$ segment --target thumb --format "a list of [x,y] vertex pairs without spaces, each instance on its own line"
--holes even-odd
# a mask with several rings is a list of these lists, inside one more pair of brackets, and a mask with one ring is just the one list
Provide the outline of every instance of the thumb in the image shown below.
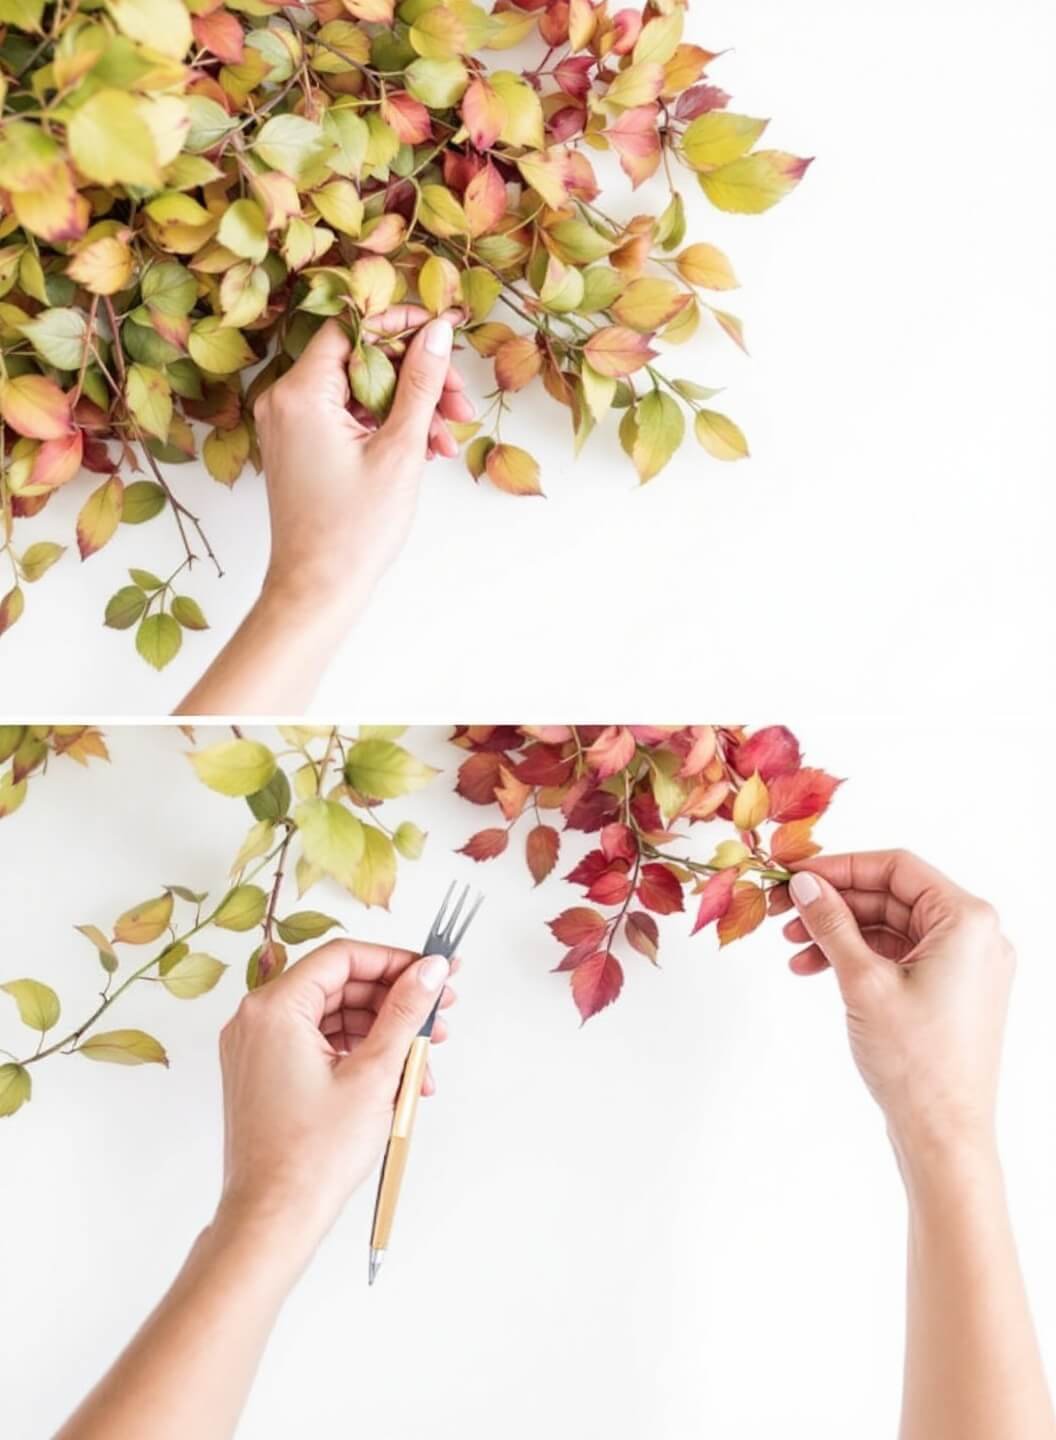
[[836,974],[842,989],[876,967],[877,957],[863,938],[854,915],[838,891],[827,881],[809,871],[799,871],[790,879],[789,892],[807,932]]
[[369,1038],[370,1053],[394,1088],[397,1083],[413,1041],[442,993],[450,968],[448,960],[441,955],[426,957],[410,965],[391,986],[372,1026]]
[[424,454],[428,440],[429,428],[441,397],[449,366],[453,340],[453,327],[446,318],[441,317],[432,320],[418,332],[409,346],[402,364],[392,409],[383,429],[393,438],[398,438],[409,446],[414,454]]

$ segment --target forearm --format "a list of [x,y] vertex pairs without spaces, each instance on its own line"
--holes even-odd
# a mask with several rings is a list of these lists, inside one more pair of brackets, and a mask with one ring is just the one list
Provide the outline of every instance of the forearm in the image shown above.
[[1055,1440],[1056,1426],[1013,1237],[996,1146],[990,1141],[968,1146],[915,1148],[896,1146],[909,1198],[907,1337],[901,1440]]
[[370,591],[365,583],[337,603],[332,596],[319,597],[267,585],[234,636],[173,713],[181,716],[206,715],[303,714],[334,652],[365,607]]
[[110,1371],[61,1430],[55,1440],[140,1440],[148,1433],[152,1440],[226,1440],[233,1432],[278,1310],[299,1272],[303,1257],[294,1259],[283,1245],[274,1243],[268,1226],[249,1220],[221,1216],[200,1235],[173,1286]]

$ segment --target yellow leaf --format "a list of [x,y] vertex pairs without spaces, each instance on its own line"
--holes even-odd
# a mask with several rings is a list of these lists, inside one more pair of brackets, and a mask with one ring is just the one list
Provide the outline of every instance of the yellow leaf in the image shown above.
[[362,857],[356,868],[351,889],[357,898],[368,907],[376,905],[387,909],[396,879],[396,853],[390,838],[374,826],[364,825],[362,829],[364,846]]
[[311,201],[323,219],[337,231],[355,238],[360,235],[364,211],[364,205],[356,188],[350,180],[340,178],[311,193]]
[[132,279],[134,264],[132,252],[126,242],[116,236],[105,236],[84,246],[77,251],[66,268],[66,273],[78,284],[95,294],[111,295],[125,288]]
[[688,164],[697,170],[710,170],[741,158],[762,135],[770,122],[715,109],[699,116],[690,123],[682,137],[682,153]]
[[193,41],[190,17],[183,0],[107,0],[108,9],[120,30],[132,40],[177,60],[182,59]]
[[46,1032],[56,1024],[60,1015],[60,1002],[56,993],[50,986],[29,978],[15,980],[1,984],[0,988],[8,993],[15,1001],[21,1019],[25,1025],[42,1033]]
[[0,1117],[6,1117],[14,1114],[31,1099],[32,1085],[30,1073],[22,1066],[15,1063],[0,1064]]
[[81,173],[105,186],[121,183],[152,188],[160,184],[160,168],[152,132],[140,114],[133,95],[117,89],[104,89],[97,92],[71,115],[67,129],[67,138],[73,159]]
[[694,425],[697,440],[714,458],[724,461],[733,461],[746,458],[749,453],[747,441],[743,433],[737,425],[721,412],[703,409],[696,413]]
[[260,887],[252,884],[244,884],[235,887],[224,897],[214,917],[214,922],[218,927],[239,932],[252,929],[263,920],[267,906],[267,896]]
[[213,374],[222,375],[230,374],[243,369],[254,362],[255,356],[241,332],[236,329],[222,327],[222,321],[217,316],[209,316],[193,324],[188,341],[188,349],[192,359],[204,370]]
[[188,757],[199,778],[210,788],[221,794],[232,797],[245,797],[260,790],[269,782],[277,767],[275,756],[269,748],[260,742],[239,738],[222,741],[198,751],[190,753]]
[[766,785],[756,771],[744,784],[737,793],[733,807],[732,816],[734,825],[741,831],[750,831],[756,829],[769,815],[769,793]]
[[791,192],[799,183],[811,162],[783,152],[760,151],[698,176],[700,184],[709,200],[721,210],[737,213],[763,213]]
[[141,903],[124,912],[117,920],[114,927],[114,940],[130,944],[145,944],[157,939],[166,929],[170,921],[173,908],[173,895],[167,892],[162,895]]
[[427,785],[439,772],[418,759],[402,747],[387,739],[377,738],[358,741],[347,750],[344,768],[345,779],[351,787],[365,797],[376,799],[393,798],[413,792]]
[[162,372],[150,366],[134,363],[128,369],[125,394],[128,407],[133,417],[143,429],[163,442],[167,440],[173,412],[173,405],[169,381]]
[[694,285],[707,289],[719,291],[737,288],[739,284],[727,256],[715,246],[704,243],[690,245],[676,257],[676,265],[683,279]]
[[113,475],[99,486],[88,498],[78,515],[76,523],[76,532],[81,559],[86,559],[104,546],[115,533],[122,513],[123,497],[123,483],[117,475]]
[[655,389],[643,397],[636,408],[637,433],[632,452],[632,459],[643,484],[651,479],[664,467],[681,444],[684,437],[685,425],[681,407],[669,396]]
[[255,199],[242,198],[227,207],[221,219],[217,235],[218,241],[235,255],[257,262],[264,261],[269,247],[264,211]]
[[349,810],[337,802],[317,797],[305,800],[296,807],[293,817],[301,836],[304,857],[310,866],[331,876],[351,891],[354,887],[357,869],[364,853],[364,826]]
[[207,437],[202,448],[202,458],[209,472],[219,483],[229,486],[234,484],[248,459],[250,452],[250,435],[246,422],[240,422],[237,426],[227,430],[213,429]]
[[230,873],[237,876],[251,860],[265,855],[270,848],[275,829],[275,822],[270,819],[259,819],[251,827],[231,867]]
[[168,1067],[168,1058],[162,1045],[153,1037],[139,1029],[121,1029],[89,1036],[77,1047],[77,1051],[87,1058],[103,1062],[126,1065],[136,1065],[155,1063]]
[[183,999],[195,998],[213,989],[228,966],[213,957],[203,953],[191,953],[178,960],[162,978],[162,983],[172,996]]

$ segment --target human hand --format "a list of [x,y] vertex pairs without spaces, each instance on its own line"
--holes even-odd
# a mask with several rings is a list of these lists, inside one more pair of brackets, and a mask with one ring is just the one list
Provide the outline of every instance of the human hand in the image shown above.
[[798,865],[789,890],[800,915],[785,926],[785,937],[798,944],[809,942],[789,962],[796,975],[812,975],[830,967],[835,971],[846,1008],[852,1052],[865,1082],[884,1112],[893,1142],[904,1164],[919,1152],[947,1151],[951,1146],[991,1146],[1004,1024],[1015,959],[992,906],[957,887],[939,872],[904,850],[816,858]]
[[[225,1120],[224,1182],[219,1215],[241,1229],[247,1220],[262,1220],[299,1262],[307,1259],[348,1198],[375,1166],[387,1139],[404,1064],[411,1044],[443,988],[443,1010],[456,998],[444,984],[450,969],[442,956],[419,959],[410,952],[356,941],[337,940],[320,947],[262,988],[247,995],[222,1033],[220,1044]],[[437,1017],[433,1042],[446,1040],[447,1022]],[[432,1094],[435,1088],[430,1072],[422,1093]]]
[[267,484],[271,529],[271,554],[264,594],[303,607],[334,606],[347,611],[361,602],[403,546],[414,515],[421,476],[427,457],[457,455],[458,447],[445,422],[469,420],[474,410],[463,392],[463,380],[450,362],[455,311],[433,320],[419,305],[399,305],[363,323],[368,338],[395,337],[416,330],[404,356],[391,412],[381,427],[373,428],[366,412],[349,410],[348,365],[353,346],[345,329],[331,318],[317,332],[292,368],[261,395],[254,408]]

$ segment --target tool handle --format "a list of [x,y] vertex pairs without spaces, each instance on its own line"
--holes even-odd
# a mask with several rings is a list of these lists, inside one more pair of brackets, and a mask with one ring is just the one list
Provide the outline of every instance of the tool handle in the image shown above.
[[428,1037],[418,1035],[413,1042],[406,1062],[398,1092],[390,1137],[382,1168],[376,1204],[371,1245],[374,1250],[387,1250],[406,1166],[416,1114],[428,1061],[430,1042]]

